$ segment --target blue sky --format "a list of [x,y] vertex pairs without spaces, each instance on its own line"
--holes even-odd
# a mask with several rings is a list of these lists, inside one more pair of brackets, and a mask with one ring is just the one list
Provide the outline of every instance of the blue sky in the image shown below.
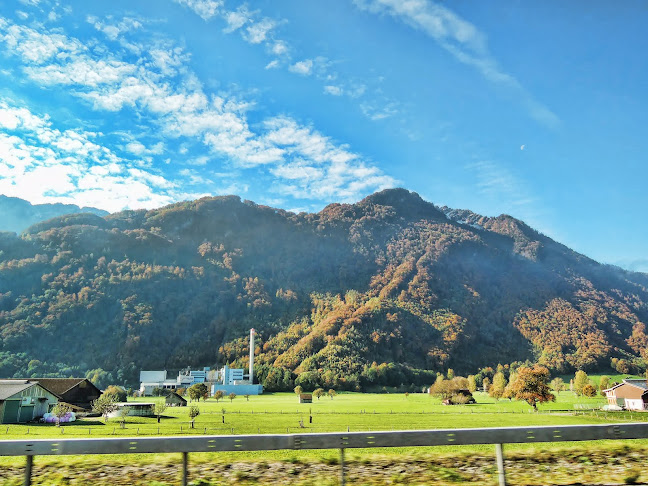
[[647,168],[648,86],[648,8],[644,2],[440,2],[425,0],[329,0],[325,2],[202,0],[87,1],[17,0],[0,4],[0,193],[40,203],[60,201],[106,209],[149,208],[206,195],[236,194],[255,202],[296,211],[317,211],[330,202],[353,202],[379,189],[402,186],[437,204],[469,209],[485,215],[511,214],[557,240],[597,260],[648,272]]

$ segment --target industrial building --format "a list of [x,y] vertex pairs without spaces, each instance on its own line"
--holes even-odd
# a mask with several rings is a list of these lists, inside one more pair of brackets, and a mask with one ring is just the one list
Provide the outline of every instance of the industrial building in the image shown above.
[[263,386],[259,384],[254,385],[254,342],[255,330],[251,328],[249,340],[250,344],[248,373],[246,376],[243,369],[235,369],[225,366],[218,372],[218,381],[211,386],[211,394],[214,395],[217,391],[221,391],[227,395],[234,393],[238,395],[258,395],[263,393]]
[[179,388],[187,388],[197,383],[206,383],[213,396],[219,390],[226,394],[235,393],[239,395],[260,395],[263,391],[262,385],[253,383],[254,379],[254,343],[255,329],[250,329],[250,338],[249,366],[247,375],[244,369],[236,369],[225,366],[217,371],[206,367],[201,370],[182,370],[176,378],[168,378],[166,370],[160,371],[140,371],[140,394],[144,396],[150,396],[156,388],[164,390],[173,391]]
[[179,388],[187,388],[197,383],[204,383],[209,381],[208,376],[210,371],[210,367],[206,367],[201,370],[194,370],[186,369],[179,372],[177,378],[167,378],[167,370],[157,371],[140,371],[140,394],[144,396],[149,396],[153,394],[153,390],[157,388],[167,390],[174,391]]

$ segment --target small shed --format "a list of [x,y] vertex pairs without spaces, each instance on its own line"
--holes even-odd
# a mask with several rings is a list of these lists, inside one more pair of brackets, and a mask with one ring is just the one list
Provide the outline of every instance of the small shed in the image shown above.
[[308,394],[302,393],[299,396],[299,403],[312,403],[312,394]]
[[442,401],[443,405],[468,404],[475,404],[476,401],[470,390],[466,389],[457,389],[454,393],[450,398],[447,398]]
[[108,415],[110,418],[119,417],[122,409],[127,408],[128,410],[128,416],[133,416],[150,417],[154,416],[154,409],[155,405],[154,403],[134,402],[118,402],[116,411]]
[[0,380],[0,423],[6,424],[17,423],[23,423],[31,421],[42,416],[50,410],[58,401],[57,397],[46,389],[34,381],[26,380]]
[[165,401],[166,405],[174,407],[178,406],[182,407],[183,406],[187,406],[187,400],[178,394],[174,392],[172,392],[166,396]]

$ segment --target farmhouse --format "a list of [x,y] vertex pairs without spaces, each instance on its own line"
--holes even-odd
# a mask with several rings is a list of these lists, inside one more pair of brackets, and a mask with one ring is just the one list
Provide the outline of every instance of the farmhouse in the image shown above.
[[644,410],[648,408],[648,383],[643,379],[624,379],[622,383],[605,390],[604,391],[609,405],[617,405],[629,410]]
[[101,391],[93,384],[88,380],[84,378],[34,378],[33,381],[37,381],[43,387],[58,397],[60,402],[64,402],[72,407],[73,411],[90,411],[92,408],[92,402],[96,400],[101,395]]
[[57,397],[52,393],[35,381],[25,380],[0,380],[0,423],[7,424],[28,422],[37,418],[41,417],[51,409],[57,402]]

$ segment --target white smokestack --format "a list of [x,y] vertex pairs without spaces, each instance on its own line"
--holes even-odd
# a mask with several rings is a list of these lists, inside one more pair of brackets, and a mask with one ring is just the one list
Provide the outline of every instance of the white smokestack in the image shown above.
[[254,384],[254,374],[253,376],[254,368],[254,352],[255,348],[254,341],[255,330],[252,328],[250,331],[250,337],[249,339],[250,343],[249,366],[249,378],[250,384]]

